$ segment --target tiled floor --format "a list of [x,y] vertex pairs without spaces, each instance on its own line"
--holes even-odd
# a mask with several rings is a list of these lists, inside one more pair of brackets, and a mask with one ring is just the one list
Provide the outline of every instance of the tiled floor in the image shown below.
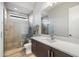
[[5,57],[36,57],[33,53],[29,51],[25,52],[22,48],[18,48],[8,51],[5,52]]

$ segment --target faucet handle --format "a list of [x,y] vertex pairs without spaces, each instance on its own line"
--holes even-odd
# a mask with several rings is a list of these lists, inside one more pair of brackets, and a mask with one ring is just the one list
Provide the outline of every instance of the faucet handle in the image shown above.
[[69,36],[72,36],[70,33]]

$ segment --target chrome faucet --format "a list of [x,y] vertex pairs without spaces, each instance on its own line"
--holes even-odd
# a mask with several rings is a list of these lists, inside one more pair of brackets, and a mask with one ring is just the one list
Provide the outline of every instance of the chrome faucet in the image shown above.
[[53,40],[54,39],[53,34],[50,34],[51,40]]

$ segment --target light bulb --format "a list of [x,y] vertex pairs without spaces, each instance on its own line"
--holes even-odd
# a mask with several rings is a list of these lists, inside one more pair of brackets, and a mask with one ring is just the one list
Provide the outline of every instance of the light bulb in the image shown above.
[[15,8],[13,9],[17,10],[19,9]]

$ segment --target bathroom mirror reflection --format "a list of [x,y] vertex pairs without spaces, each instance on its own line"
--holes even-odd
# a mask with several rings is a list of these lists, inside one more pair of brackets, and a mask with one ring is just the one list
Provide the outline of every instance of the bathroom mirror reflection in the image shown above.
[[50,23],[49,18],[48,16],[45,16],[41,18],[41,25],[42,29],[41,27],[42,34],[49,34],[49,27]]
[[[45,35],[48,35],[48,38],[50,35],[51,39],[53,39],[54,33],[54,23],[52,21],[51,17],[48,15],[47,15],[41,18],[41,33]],[[50,41],[49,38],[48,41]]]
[[[50,35],[54,35],[54,25],[52,16],[48,13],[49,11],[49,9],[47,8],[43,10],[42,9],[41,16],[41,34]],[[48,11],[47,12],[47,10],[48,10]]]

